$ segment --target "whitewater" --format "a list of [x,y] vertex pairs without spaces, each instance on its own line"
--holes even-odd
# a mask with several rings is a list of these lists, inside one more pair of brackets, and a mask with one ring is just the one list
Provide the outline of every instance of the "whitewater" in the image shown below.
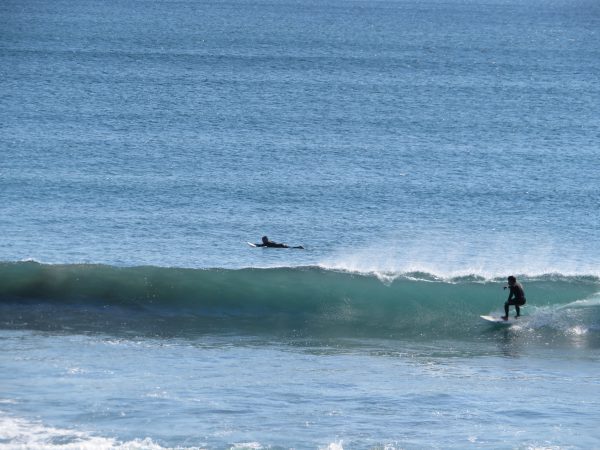
[[518,322],[510,327],[491,325],[479,319],[479,314],[500,314],[506,280],[469,276],[445,279],[424,273],[386,274],[360,273],[314,267],[223,269],[195,269],[77,264],[55,265],[28,261],[0,264],[0,319],[3,356],[0,448],[97,449],[228,448],[465,448],[590,448],[599,443],[594,421],[600,404],[593,394],[599,388],[596,373],[600,333],[600,280],[594,276],[547,275],[521,278],[530,300]]
[[[157,449],[600,449],[600,233],[600,146],[600,7],[589,0],[334,0],[128,1],[4,0],[0,8],[0,450]],[[508,326],[486,323],[479,316],[502,314],[509,274],[522,282],[528,300],[518,321]],[[263,236],[303,249],[251,248]]]

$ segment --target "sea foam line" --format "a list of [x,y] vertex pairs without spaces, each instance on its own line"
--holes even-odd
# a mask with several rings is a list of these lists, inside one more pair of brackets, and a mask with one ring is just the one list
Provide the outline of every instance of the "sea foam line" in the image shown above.
[[22,418],[14,417],[0,411],[0,450],[28,449],[51,450],[138,450],[161,450],[165,448],[153,442],[150,438],[121,441],[108,437],[94,436],[86,432],[46,426],[40,422],[27,420]]

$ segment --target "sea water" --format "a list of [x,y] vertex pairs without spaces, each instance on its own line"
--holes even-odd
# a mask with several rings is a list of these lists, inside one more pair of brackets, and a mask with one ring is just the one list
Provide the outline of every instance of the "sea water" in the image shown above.
[[[0,449],[62,449],[265,448],[325,449],[518,448],[587,449],[600,447],[600,238],[598,232],[600,204],[600,4],[590,0],[388,0],[74,1],[4,0],[0,8]],[[489,325],[478,316],[502,313],[505,279],[512,273],[523,283],[528,303],[515,326]],[[305,250],[251,248],[263,235]]]

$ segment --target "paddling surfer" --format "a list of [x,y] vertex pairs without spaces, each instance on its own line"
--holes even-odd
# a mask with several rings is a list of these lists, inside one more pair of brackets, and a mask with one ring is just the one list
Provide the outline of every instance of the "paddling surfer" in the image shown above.
[[[512,276],[508,276],[508,287],[510,291],[508,298],[504,305],[505,315],[501,317],[504,320],[508,320],[509,308],[511,305],[515,307],[517,319],[520,315],[520,306],[523,306],[526,302],[524,290],[522,285],[518,281],[517,283],[516,277]],[[506,286],[503,288],[506,289]]]
[[286,244],[282,243],[277,243],[273,241],[270,241],[267,236],[263,236],[262,239],[262,243],[260,244],[255,244],[256,247],[260,247],[279,248],[285,248],[304,249],[302,248],[304,247],[300,246],[291,247]]

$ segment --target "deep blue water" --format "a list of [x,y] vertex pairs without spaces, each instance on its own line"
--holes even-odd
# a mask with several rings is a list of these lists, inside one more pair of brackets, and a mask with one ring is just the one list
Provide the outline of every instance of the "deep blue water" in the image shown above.
[[[0,5],[0,245],[0,448],[160,447],[207,448],[591,448],[600,446],[597,421],[600,247],[600,4],[591,0],[306,1],[64,1],[4,0]],[[523,280],[528,297],[525,322],[514,328],[489,328],[476,316],[499,311],[506,296],[501,283],[512,272]],[[245,245],[267,234],[272,240],[305,246],[305,250],[256,249]]]
[[509,260],[525,273],[539,267],[522,267],[519,254],[552,250],[547,261],[534,261],[561,271],[561,263],[582,271],[596,271],[599,247],[596,226],[599,203],[598,167],[600,42],[598,5],[592,2],[270,2],[79,2],[4,2],[2,8],[2,109],[3,255],[6,260],[34,259],[56,262],[96,262],[204,267],[246,267],[263,258],[240,244],[267,234],[277,240],[303,243],[311,252],[276,257],[278,264],[314,263],[357,247],[409,247],[415,252],[434,240],[439,251],[459,240],[469,257],[494,259],[489,245],[504,255],[513,239],[523,246]]

